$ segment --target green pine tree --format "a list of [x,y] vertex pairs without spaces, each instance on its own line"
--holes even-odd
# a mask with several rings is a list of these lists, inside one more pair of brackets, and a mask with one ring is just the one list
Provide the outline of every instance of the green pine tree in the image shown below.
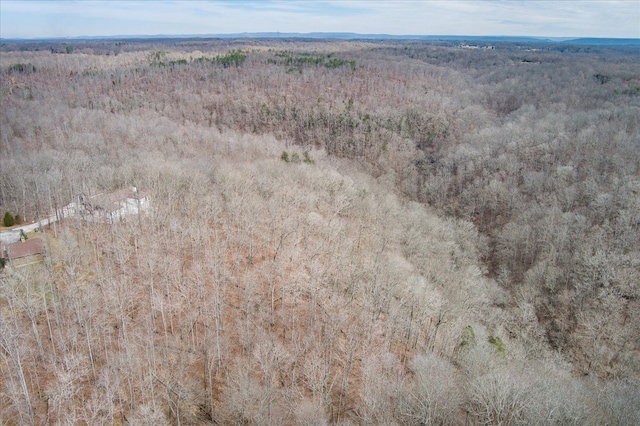
[[3,218],[3,222],[4,226],[9,227],[14,225],[15,221],[13,216],[7,211],[4,216]]

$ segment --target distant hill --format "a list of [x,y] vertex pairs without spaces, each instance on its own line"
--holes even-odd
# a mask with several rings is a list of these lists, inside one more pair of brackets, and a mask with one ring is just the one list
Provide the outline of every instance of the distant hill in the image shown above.
[[588,45],[607,46],[635,46],[640,47],[640,38],[636,39],[627,39],[605,38],[578,38],[565,41],[572,44]]

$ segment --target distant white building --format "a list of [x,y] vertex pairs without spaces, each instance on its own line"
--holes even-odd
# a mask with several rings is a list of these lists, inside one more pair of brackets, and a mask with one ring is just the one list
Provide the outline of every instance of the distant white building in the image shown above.
[[143,197],[141,198],[127,198],[123,201],[119,202],[118,208],[106,212],[105,217],[109,223],[114,223],[122,220],[125,216],[130,215],[136,215],[147,210],[149,207],[149,201],[147,197]]
[[148,197],[139,195],[136,186],[127,190],[123,190],[108,194],[99,194],[88,196],[82,194],[78,196],[78,211],[86,220],[103,221],[114,223],[122,220],[129,215],[137,215],[147,210],[150,206],[150,202]]

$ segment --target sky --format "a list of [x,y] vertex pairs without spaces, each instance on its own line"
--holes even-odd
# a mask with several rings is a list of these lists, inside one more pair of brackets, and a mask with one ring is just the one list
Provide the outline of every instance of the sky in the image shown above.
[[131,35],[175,35],[230,34],[248,32],[348,32],[364,34],[416,35],[469,35],[569,37],[640,38],[640,0],[385,0],[176,0],[170,1],[148,0],[0,0],[0,38],[28,38]]

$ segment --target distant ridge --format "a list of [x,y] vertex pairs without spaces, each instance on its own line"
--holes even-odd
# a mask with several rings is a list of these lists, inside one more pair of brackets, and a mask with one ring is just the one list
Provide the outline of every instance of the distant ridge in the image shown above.
[[599,38],[578,38],[569,40],[570,44],[591,45],[605,46],[610,45],[631,45],[640,46],[640,38],[636,39],[621,39]]
[[557,43],[563,43],[583,45],[612,46],[640,46],[640,38],[633,39],[625,38],[546,37],[524,36],[495,36],[491,35],[483,36],[457,35],[401,35],[379,34],[363,34],[347,32],[321,32],[299,33],[264,32],[245,32],[241,33],[221,34],[191,34],[169,35],[164,34],[148,35],[83,36],[67,37],[23,38],[0,38],[1,42],[24,42],[62,40],[70,41],[77,40],[117,40],[136,39],[140,40],[161,39],[184,39],[207,38],[225,39],[252,38],[260,39],[265,38],[271,39],[276,38],[354,40],[412,40],[435,41],[462,42],[468,41],[475,42],[511,42],[530,43],[534,42]]

